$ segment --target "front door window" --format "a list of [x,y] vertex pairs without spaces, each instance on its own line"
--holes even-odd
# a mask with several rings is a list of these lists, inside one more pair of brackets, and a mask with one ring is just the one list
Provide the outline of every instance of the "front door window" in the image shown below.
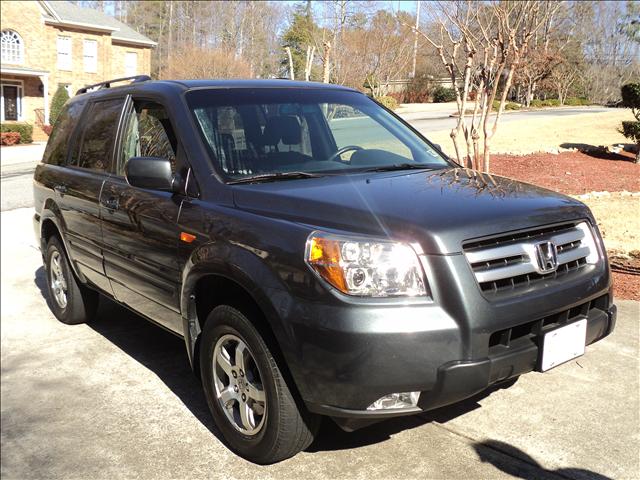
[[4,102],[4,120],[12,121],[11,120],[17,121],[19,116],[18,107],[18,87],[10,85],[3,85],[2,88]]

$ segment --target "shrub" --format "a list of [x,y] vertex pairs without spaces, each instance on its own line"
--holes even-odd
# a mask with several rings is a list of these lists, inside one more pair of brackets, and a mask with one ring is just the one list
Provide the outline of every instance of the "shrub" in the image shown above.
[[405,92],[404,99],[403,101],[407,103],[424,103],[429,102],[431,96],[432,88],[431,80],[428,77],[420,76],[418,77],[414,77],[409,83]]
[[398,103],[396,99],[390,96],[379,96],[381,97],[376,97],[375,100],[380,103],[387,108],[393,110],[397,108],[398,107]]
[[49,117],[50,124],[54,125],[56,120],[61,112],[63,107],[66,102],[70,98],[67,90],[63,86],[59,86],[54,95],[51,102]]
[[550,99],[542,100],[538,99],[534,99],[530,102],[530,106],[535,108],[544,107],[549,107],[560,106],[560,101],[557,99]]
[[621,132],[625,137],[635,141],[635,142],[640,144],[640,121],[622,121],[622,128]]
[[638,117],[636,111],[640,110],[640,83],[629,83],[622,86],[621,89],[622,102],[625,107],[631,108],[637,119]]
[[16,132],[20,134],[20,143],[32,143],[33,126],[29,124],[25,123],[5,123],[0,126],[0,132],[4,133],[11,132]]
[[391,92],[386,95],[386,96],[390,97],[396,100],[397,104],[404,103],[405,101],[405,93],[403,92]]
[[636,156],[635,163],[640,163],[640,83],[629,83],[621,87],[622,102],[624,106],[630,108],[637,121],[623,121],[621,133],[627,138],[635,141],[638,145],[638,151]]
[[442,103],[455,101],[456,99],[455,89],[451,88],[446,88],[440,85],[435,87],[433,91],[433,103]]
[[[517,110],[521,109],[521,105],[517,103],[513,102],[506,102],[505,106],[505,110]],[[498,100],[494,100],[493,105],[493,110],[496,111],[499,109],[500,105],[500,101]]]
[[10,146],[16,144],[20,142],[20,133],[16,132],[3,132],[1,133],[0,134],[0,144],[4,146]]
[[565,105],[570,106],[583,106],[590,105],[591,103],[587,98],[581,97],[568,97],[565,101]]

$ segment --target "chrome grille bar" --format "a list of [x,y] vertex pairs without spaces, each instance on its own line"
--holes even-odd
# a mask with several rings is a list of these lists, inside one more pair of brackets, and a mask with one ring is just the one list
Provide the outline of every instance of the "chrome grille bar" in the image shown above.
[[551,242],[557,251],[557,267],[564,267],[560,270],[565,273],[588,263],[595,263],[594,259],[598,258],[595,241],[592,231],[586,222],[559,227],[553,232],[546,230],[535,231],[512,238],[507,237],[502,241],[498,240],[486,246],[475,247],[465,250],[464,254],[472,269],[476,279],[483,290],[495,290],[504,286],[513,288],[522,283],[528,284],[533,279],[540,278],[558,274],[559,270],[549,272],[540,265],[536,251],[536,244]]

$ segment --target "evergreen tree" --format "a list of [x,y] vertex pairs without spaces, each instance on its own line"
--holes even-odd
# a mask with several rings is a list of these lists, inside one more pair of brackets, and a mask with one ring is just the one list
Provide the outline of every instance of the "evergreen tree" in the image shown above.
[[61,112],[63,107],[66,102],[70,98],[67,90],[64,86],[60,85],[56,91],[51,101],[49,120],[50,125],[54,125],[56,120]]
[[[307,51],[307,47],[314,45],[313,33],[318,26],[314,23],[310,1],[297,4],[294,10],[291,23],[289,27],[284,33],[282,38],[283,42],[283,49],[287,47],[291,49],[294,71],[296,80],[304,79],[304,73]],[[289,77],[289,63],[287,55],[283,52],[283,59],[281,63],[282,69]]]

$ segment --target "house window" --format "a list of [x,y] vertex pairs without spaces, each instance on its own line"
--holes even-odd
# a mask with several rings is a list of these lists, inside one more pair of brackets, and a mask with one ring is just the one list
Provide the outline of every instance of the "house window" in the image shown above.
[[72,71],[72,42],[71,37],[59,36],[57,38],[57,55],[58,69]]
[[23,83],[20,81],[7,81],[3,80],[0,86],[0,121],[18,121],[23,119],[22,109],[23,91]]
[[21,38],[17,32],[10,30],[2,30],[1,35],[1,59],[2,63],[15,64],[22,64],[24,61],[24,44]]
[[97,73],[97,41],[85,39],[83,45],[84,71],[88,73]]
[[126,52],[125,57],[125,76],[135,76],[137,73],[137,52]]

